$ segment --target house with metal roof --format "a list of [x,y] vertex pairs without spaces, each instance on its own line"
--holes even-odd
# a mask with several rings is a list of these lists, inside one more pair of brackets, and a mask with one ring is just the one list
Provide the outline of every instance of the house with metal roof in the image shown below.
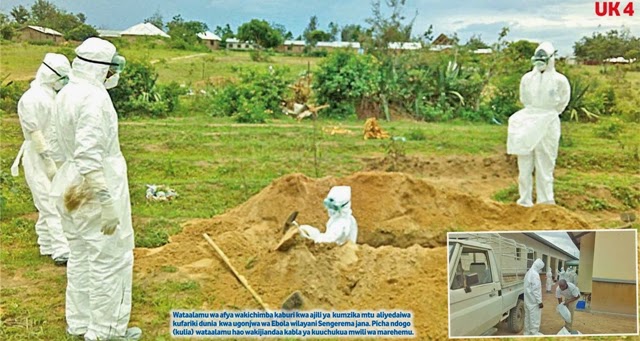
[[52,29],[44,27],[30,25],[20,29],[19,40],[22,41],[51,41],[55,43],[63,42],[65,40],[62,33]]
[[205,32],[197,33],[197,37],[211,50],[216,50],[220,49],[220,44],[222,40],[219,36],[212,32],[208,31]]
[[171,37],[159,28],[150,23],[142,23],[133,26],[121,32],[122,37],[130,40],[134,40],[141,37],[152,37],[169,38]]

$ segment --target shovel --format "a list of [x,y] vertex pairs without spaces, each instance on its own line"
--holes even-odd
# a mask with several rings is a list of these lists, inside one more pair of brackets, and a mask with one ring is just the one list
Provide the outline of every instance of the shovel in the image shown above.
[[291,248],[295,244],[294,241],[295,236],[299,233],[298,223],[295,220],[298,214],[298,211],[293,211],[283,225],[283,236],[280,241],[274,249],[274,251],[285,251]]

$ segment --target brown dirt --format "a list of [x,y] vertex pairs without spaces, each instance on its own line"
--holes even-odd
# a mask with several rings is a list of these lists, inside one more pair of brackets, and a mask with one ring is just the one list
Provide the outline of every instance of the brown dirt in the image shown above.
[[[185,224],[183,232],[171,238],[171,243],[157,249],[136,249],[136,276],[141,280],[158,276],[162,266],[174,265],[179,271],[162,277],[188,278],[197,281],[206,293],[218,298],[221,305],[210,309],[259,309],[250,294],[242,287],[202,237],[202,233],[208,233],[270,307],[279,308],[283,300],[293,291],[300,290],[306,299],[305,309],[397,309],[412,310],[415,315],[416,331],[422,336],[445,338],[447,333],[446,242],[446,232],[459,229],[488,230],[572,229],[589,228],[588,222],[558,206],[542,206],[526,209],[513,204],[506,205],[486,200],[401,173],[363,172],[343,178],[324,178],[316,180],[297,174],[281,177],[243,204],[223,215],[210,219],[193,220]],[[321,202],[333,185],[351,185],[353,195],[352,202],[354,214],[359,224],[358,245],[332,246],[299,242],[286,253],[272,251],[282,235],[282,223],[293,210],[299,211],[297,222],[322,227],[327,218]]]
[[497,191],[517,182],[518,172],[516,159],[506,154],[486,157],[478,156],[447,156],[443,157],[433,156],[426,158],[415,156],[404,156],[394,159],[388,156],[381,158],[368,158],[362,159],[365,163],[364,169],[374,171],[393,171],[407,173],[428,179],[437,183],[481,196],[489,198]]

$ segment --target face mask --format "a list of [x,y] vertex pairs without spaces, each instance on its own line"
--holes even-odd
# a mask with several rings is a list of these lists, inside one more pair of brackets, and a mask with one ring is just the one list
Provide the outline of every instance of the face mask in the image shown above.
[[54,90],[56,91],[60,91],[64,86],[68,84],[69,80],[69,78],[65,76],[56,81],[53,85]]
[[348,202],[342,205],[338,205],[332,198],[326,198],[323,203],[325,207],[329,210],[330,215],[331,214],[339,212],[342,208],[348,204]]
[[542,61],[534,61],[533,64],[536,70],[540,71],[544,71],[546,68],[546,63]]
[[115,73],[115,74],[109,77],[105,80],[104,85],[106,89],[111,89],[117,86],[119,81],[120,75],[119,73]]

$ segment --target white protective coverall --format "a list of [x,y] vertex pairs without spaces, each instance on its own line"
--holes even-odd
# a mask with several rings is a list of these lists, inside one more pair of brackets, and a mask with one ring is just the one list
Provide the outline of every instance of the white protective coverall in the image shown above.
[[538,305],[542,303],[542,289],[540,277],[540,272],[544,267],[544,262],[540,259],[536,259],[531,268],[526,274],[524,280],[524,292],[525,313],[524,330],[524,335],[541,335],[539,331],[541,320],[542,309]]
[[[66,160],[54,178],[52,195],[57,198],[57,206],[63,219],[63,227],[71,248],[67,272],[66,310],[67,332],[73,335],[84,335],[85,340],[100,340],[128,338],[132,328],[127,330],[130,314],[134,240],[131,216],[127,166],[119,145],[117,115],[104,83],[110,66],[99,63],[110,63],[116,52],[115,45],[98,38],[88,38],[75,51],[77,56],[73,61],[69,84],[56,97],[57,112],[55,126],[60,149]],[[70,213],[64,205],[64,194],[75,184],[87,185],[93,197]]]
[[548,269],[546,275],[546,292],[550,293],[552,289],[553,283],[553,281],[551,269]]
[[525,108],[515,113],[509,118],[507,148],[507,153],[518,155],[519,181],[519,191],[520,197],[517,202],[519,205],[527,207],[533,206],[532,194],[533,182],[532,174],[535,168],[537,204],[555,204],[553,189],[553,173],[556,161],[561,130],[559,115],[563,112],[570,100],[570,85],[566,77],[555,70],[554,48],[551,43],[545,42],[537,46],[536,53],[543,50],[549,58],[545,65],[536,67],[522,77],[520,85],[520,100]]
[[351,205],[351,186],[333,186],[329,192],[327,197],[323,202],[328,211],[329,219],[326,225],[326,233],[321,233],[317,228],[307,225],[301,225],[299,228],[302,236],[313,240],[317,243],[336,243],[341,245],[349,241],[356,244],[358,230],[357,223],[352,214]]
[[19,176],[19,166],[21,159],[24,167],[26,181],[32,193],[34,203],[39,213],[38,219],[35,225],[41,255],[50,255],[55,260],[57,265],[65,265],[69,254],[69,247],[63,232],[59,214],[50,198],[51,180],[58,169],[55,163],[54,146],[49,143],[52,132],[51,125],[51,118],[55,109],[56,90],[60,89],[63,85],[63,79],[68,76],[70,69],[69,61],[64,55],[48,53],[37,71],[35,80],[31,82],[30,88],[23,94],[18,103],[18,113],[25,140],[11,168],[12,176]]

